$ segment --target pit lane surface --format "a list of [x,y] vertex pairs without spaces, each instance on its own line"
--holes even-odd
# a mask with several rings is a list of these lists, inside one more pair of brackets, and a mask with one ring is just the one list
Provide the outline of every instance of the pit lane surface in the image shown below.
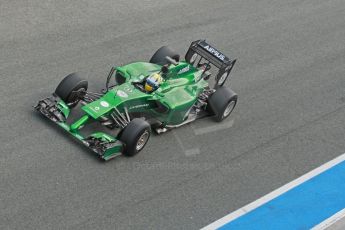
[[[345,148],[344,136],[345,132],[345,4],[343,0],[264,1],[138,1],[65,1],[5,1],[0,2],[0,91],[1,95],[0,216],[0,229],[46,229],[50,228],[69,229],[163,229],[198,229],[251,202],[343,153]],[[103,87],[106,76],[112,65],[119,65],[138,60],[148,60],[158,47],[168,44],[184,55],[191,41],[205,38],[228,56],[238,58],[232,74],[231,88],[239,94],[239,103],[233,114],[224,124],[226,128],[214,127],[212,120],[206,119],[159,136],[153,136],[143,151],[134,158],[119,157],[105,164],[48,121],[34,112],[31,106],[38,100],[48,95],[65,75],[80,70],[93,89]]]

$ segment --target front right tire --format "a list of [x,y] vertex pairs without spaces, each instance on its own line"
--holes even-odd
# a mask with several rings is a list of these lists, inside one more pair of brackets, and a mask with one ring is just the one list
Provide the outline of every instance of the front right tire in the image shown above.
[[55,91],[55,94],[61,98],[65,103],[73,105],[77,104],[79,100],[77,91],[86,91],[88,87],[88,82],[80,77],[77,73],[72,73],[67,76],[60,82]]
[[123,154],[130,157],[135,155],[139,153],[145,146],[149,139],[150,135],[150,125],[145,120],[137,118],[134,119],[130,121],[130,122],[124,129],[120,134],[120,135],[119,139],[124,143],[124,147]]

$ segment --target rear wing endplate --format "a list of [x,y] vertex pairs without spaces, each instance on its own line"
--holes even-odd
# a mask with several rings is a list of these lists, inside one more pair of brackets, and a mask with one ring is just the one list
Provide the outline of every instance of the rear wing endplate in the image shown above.
[[216,76],[217,85],[222,86],[228,77],[235,63],[236,63],[236,59],[232,60],[226,56],[218,50],[209,44],[204,40],[198,40],[193,42],[192,42],[185,56],[185,60],[191,64],[197,66],[205,60],[210,63],[217,68],[218,68],[218,72]]

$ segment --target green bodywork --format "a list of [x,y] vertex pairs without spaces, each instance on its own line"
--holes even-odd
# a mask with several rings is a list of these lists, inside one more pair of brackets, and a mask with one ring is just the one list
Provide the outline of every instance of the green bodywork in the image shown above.
[[[117,73],[121,73],[126,78],[126,82],[111,89],[103,96],[98,100],[86,105],[82,107],[86,114],[95,119],[108,114],[115,108],[121,111],[127,106],[129,114],[136,112],[144,113],[159,120],[166,125],[176,125],[183,122],[188,111],[196,101],[198,96],[208,84],[205,80],[201,79],[202,70],[197,69],[185,62],[181,62],[176,66],[170,66],[169,72],[164,81],[157,90],[151,93],[145,93],[135,87],[132,83],[141,81],[145,77],[154,72],[160,71],[161,66],[155,64],[140,62],[130,64],[116,68]],[[163,113],[157,111],[157,102],[163,104],[168,110]],[[181,69],[183,73],[178,74]],[[104,104],[109,106],[103,106]]]
[[[116,110],[123,114],[125,107],[130,115],[139,113],[146,117],[152,118],[157,120],[163,125],[168,125],[172,126],[181,124],[186,120],[190,110],[197,100],[199,96],[209,84],[202,77],[203,70],[194,67],[186,62],[181,61],[176,65],[169,65],[169,71],[165,76],[163,82],[157,90],[151,93],[144,92],[136,87],[133,83],[142,81],[146,77],[155,72],[159,72],[163,66],[145,62],[138,62],[125,65],[120,67],[116,67],[112,77],[114,79],[116,74],[120,74],[125,80],[125,82],[110,88],[106,93],[97,100],[87,104],[84,104],[81,108],[84,114],[72,122],[60,121],[54,121],[60,126],[76,138],[86,145],[90,147],[86,140],[88,138],[94,138],[106,143],[114,143],[111,147],[106,149],[101,156],[103,159],[107,160],[121,154],[122,144],[116,137],[102,132],[96,132],[85,138],[80,132],[83,126],[92,121],[101,121],[102,117],[107,117]],[[58,99],[57,106],[60,111],[66,119],[70,116],[71,110],[62,100]],[[163,112],[160,108],[164,107]]]

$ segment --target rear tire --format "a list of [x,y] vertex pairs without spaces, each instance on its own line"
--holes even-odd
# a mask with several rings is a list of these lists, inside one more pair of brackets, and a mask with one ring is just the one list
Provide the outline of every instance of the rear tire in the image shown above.
[[174,51],[170,48],[166,46],[163,46],[155,52],[153,56],[151,58],[149,62],[152,63],[162,65],[168,64],[170,63],[166,60],[166,56],[168,56],[173,59],[177,62],[179,62],[180,56],[179,54]]
[[236,106],[238,97],[237,94],[228,88],[224,87],[220,87],[209,97],[208,101],[207,110],[212,114],[213,114],[216,121],[219,122],[223,120],[229,116],[235,107]]
[[150,135],[150,125],[145,121],[141,119],[137,118],[135,118],[127,125],[121,133],[119,139],[125,144],[123,154],[130,157],[135,155],[139,153],[145,146],[149,139]]
[[67,76],[60,82],[55,91],[55,94],[61,98],[65,103],[75,105],[79,100],[76,93],[73,92],[84,90],[85,91],[86,91],[88,87],[88,82],[85,80],[79,77],[76,73],[72,73]]

